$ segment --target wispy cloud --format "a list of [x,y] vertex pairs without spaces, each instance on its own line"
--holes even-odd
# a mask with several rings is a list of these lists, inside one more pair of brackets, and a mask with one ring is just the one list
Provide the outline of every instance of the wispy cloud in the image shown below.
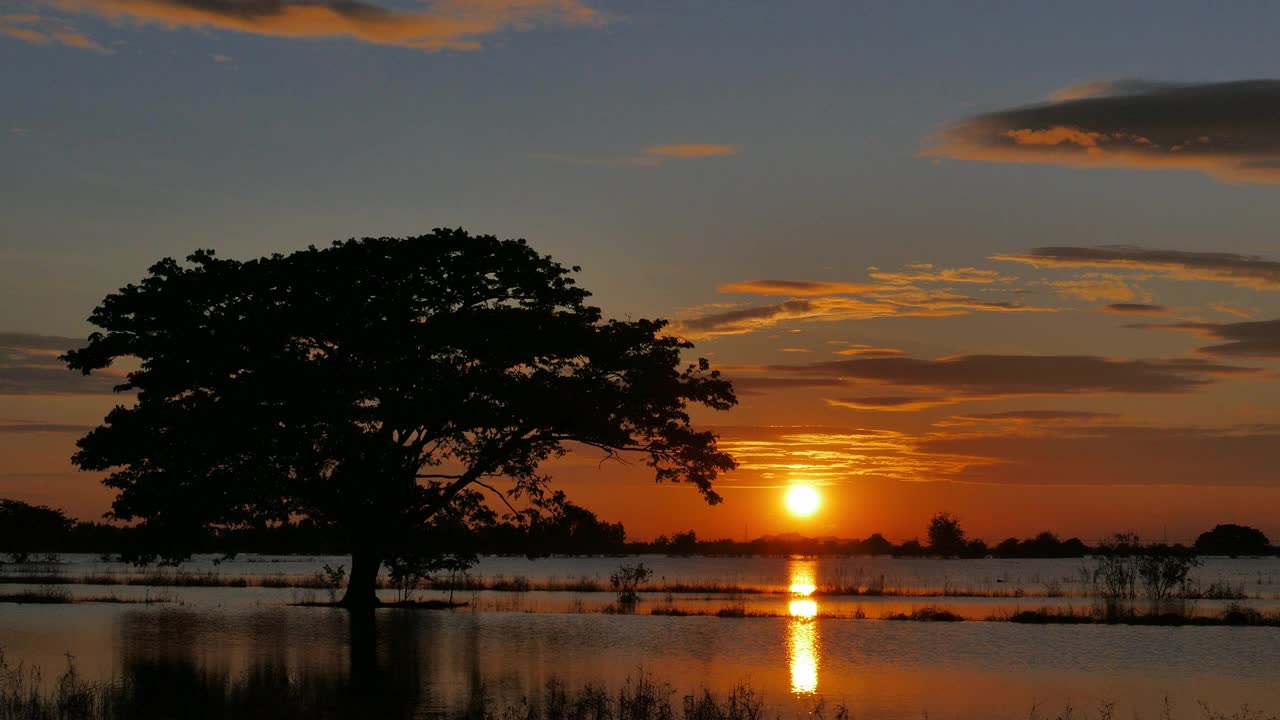
[[682,159],[714,157],[733,155],[737,153],[737,149],[734,145],[722,144],[687,143],[683,144],[671,144],[655,145],[644,148],[641,153],[645,155],[658,157]]
[[1104,425],[1077,423],[1064,425],[1058,430],[1028,433],[1017,427],[1008,433],[938,433],[921,438],[916,451],[926,456],[986,458],[988,462],[968,462],[950,477],[963,481],[1005,484],[1098,485],[1275,486],[1275,448],[1280,446],[1280,428],[1273,426],[1235,426],[1222,428]]
[[855,283],[831,281],[783,280],[775,279],[765,279],[734,282],[721,285],[717,290],[722,293],[808,297],[812,296],[865,293],[877,290],[880,286],[873,283]]
[[1112,303],[1098,308],[1102,312],[1116,314],[1161,315],[1168,314],[1169,310],[1165,307],[1160,305],[1137,303]]
[[54,43],[73,48],[104,54],[114,54],[113,50],[103,46],[78,31],[62,19],[39,15],[28,14],[26,15],[0,15],[0,36],[5,36],[36,45],[49,45]]
[[735,380],[757,376],[776,379],[797,378],[797,386],[824,387],[821,380],[838,379],[847,388],[877,386],[885,394],[867,395],[832,394],[825,400],[829,405],[851,409],[909,412],[964,402],[1039,396],[1087,396],[1177,394],[1192,392],[1225,377],[1246,375],[1261,372],[1256,368],[1228,365],[1195,358],[1122,360],[1096,356],[1008,355],[965,355],[933,359],[905,357],[861,357],[792,365],[731,366],[724,368]]
[[1197,352],[1206,355],[1220,357],[1244,357],[1275,358],[1280,357],[1280,319],[1261,321],[1249,321],[1233,323],[1216,323],[1196,322],[1161,324],[1145,324],[1131,326],[1137,328],[1178,330],[1192,332],[1212,340],[1224,341],[1222,343],[1199,348]]
[[722,308],[678,321],[673,328],[684,336],[696,339],[749,333],[769,328],[786,321],[827,322],[892,317],[944,317],[977,312],[1055,312],[1057,308],[1030,306],[1011,300],[992,300],[959,293],[945,286],[952,283],[975,285],[1009,284],[1017,280],[994,271],[971,268],[939,268],[929,264],[916,263],[899,272],[887,272],[874,267],[869,274],[876,282],[858,282],[779,279],[758,279],[723,284],[717,289],[722,293],[791,297],[787,301],[755,306]]
[[10,420],[0,419],[0,434],[26,434],[49,433],[86,433],[94,427],[87,425],[64,424],[22,420]]
[[113,20],[152,26],[168,30],[208,28],[284,38],[323,38],[344,37],[367,43],[430,50],[473,50],[482,47],[482,38],[506,31],[519,31],[548,26],[589,26],[602,24],[605,17],[579,0],[435,0],[421,10],[406,11],[356,0],[303,1],[299,0],[50,0],[62,10],[92,14]]
[[984,161],[1051,164],[1078,167],[1113,167],[1198,170],[1224,181],[1280,183],[1280,128],[1274,120],[1280,109],[1280,80],[1265,79],[1214,83],[1157,83],[1129,80],[1079,85],[1057,92],[1049,102],[974,116],[951,125],[929,140],[925,156]]
[[1039,268],[1108,268],[1151,272],[1181,280],[1221,282],[1243,287],[1261,290],[1280,290],[1280,262],[1264,259],[1260,257],[1220,252],[1199,252],[1153,249],[1124,245],[1090,247],[1064,246],[1036,248],[1026,254],[998,254],[990,257],[994,260],[1016,262]]
[[1064,296],[1072,297],[1089,302],[1131,303],[1135,301],[1148,301],[1152,298],[1150,292],[1134,284],[1131,280],[1115,274],[1094,272],[1083,274],[1075,278],[1055,280],[1043,280],[1041,284]]
[[70,370],[57,358],[60,354],[83,344],[84,340],[55,336],[0,332],[0,396],[13,395],[103,395],[112,393],[114,385],[121,381],[120,373],[109,370],[88,376]]
[[607,156],[586,156],[551,153],[538,153],[530,156],[535,159],[573,165],[616,167],[655,167],[660,166],[671,160],[691,160],[729,156],[737,153],[737,147],[733,145],[692,143],[694,144],[675,144],[653,145],[625,155]]
[[936,424],[940,426],[972,425],[979,424],[1016,425],[1022,426],[1033,425],[1083,424],[1110,423],[1119,420],[1122,416],[1117,413],[1110,413],[1086,411],[1048,410],[1019,410],[988,413],[978,413],[958,414]]

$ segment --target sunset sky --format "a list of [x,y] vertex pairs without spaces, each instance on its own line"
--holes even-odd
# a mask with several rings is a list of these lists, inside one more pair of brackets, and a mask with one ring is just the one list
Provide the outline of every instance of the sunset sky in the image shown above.
[[[75,439],[111,408],[110,379],[74,377],[54,359],[92,330],[84,319],[104,294],[141,277],[153,261],[207,247],[242,259],[350,237],[419,234],[444,226],[519,238],[581,270],[580,281],[609,316],[663,317],[736,382],[741,406],[728,413],[699,413],[743,466],[718,485],[726,503],[707,508],[689,487],[655,486],[644,472],[577,453],[552,469],[571,497],[641,538],[691,528],[706,537],[792,532],[857,538],[879,531],[898,541],[922,534],[932,511],[952,510],[973,535],[993,541],[1046,529],[1091,540],[1121,529],[1187,542],[1217,522],[1244,522],[1280,539],[1280,143],[1280,5],[1107,3],[1093,8],[1046,3],[608,2],[601,0],[368,0],[322,3],[293,0],[9,0],[0,16],[0,495],[60,506],[85,519],[107,510],[110,493],[68,462]],[[781,498],[790,483],[816,484],[824,504],[805,520],[786,515]]]

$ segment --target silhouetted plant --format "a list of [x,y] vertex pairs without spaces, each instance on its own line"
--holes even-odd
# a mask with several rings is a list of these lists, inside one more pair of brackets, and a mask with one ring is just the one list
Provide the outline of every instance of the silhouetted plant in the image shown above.
[[1270,553],[1270,541],[1261,531],[1251,527],[1232,524],[1218,524],[1213,529],[1199,535],[1193,547],[1197,553],[1209,555],[1226,555],[1232,557],[1255,555],[1264,555]]
[[26,563],[37,551],[49,551],[55,549],[69,530],[72,524],[62,511],[44,506],[37,506],[15,500],[0,499],[0,554],[6,555],[12,563]]
[[330,602],[336,602],[338,590],[343,586],[346,576],[346,569],[345,565],[339,565],[335,568],[325,563],[317,574],[319,580],[323,583],[323,587],[329,594]]
[[1165,600],[1177,594],[1185,598],[1188,594],[1189,574],[1192,569],[1200,565],[1200,560],[1183,548],[1159,544],[1143,548],[1138,556],[1137,572],[1149,597],[1154,600]]
[[[966,533],[960,526],[959,519],[951,513],[945,512],[938,512],[931,518],[928,530],[929,550],[932,554],[947,556],[958,556],[964,554],[967,546],[965,538]],[[983,548],[985,552],[985,543]]]
[[1134,599],[1137,595],[1137,585],[1139,561],[1137,553],[1140,548],[1138,535],[1131,533],[1118,533],[1098,544],[1095,550],[1092,576],[1095,583],[1100,585],[1100,594],[1106,599]]
[[642,563],[638,563],[634,565],[626,564],[620,565],[610,576],[610,585],[617,594],[618,602],[623,605],[633,605],[639,600],[638,589],[640,585],[648,581],[652,576],[653,572]]
[[[210,529],[268,526],[301,518],[342,531],[353,557],[344,604],[373,605],[379,567],[403,549],[406,537],[458,502],[480,508],[480,488],[529,506],[520,512],[540,513],[564,497],[549,492],[541,463],[565,453],[569,442],[598,449],[610,457],[638,453],[660,481],[690,481],[711,504],[719,501],[712,481],[736,465],[711,433],[694,429],[687,411],[690,403],[725,410],[737,403],[730,385],[703,360],[683,365],[690,342],[665,334],[665,320],[604,320],[567,268],[518,241],[438,229],[416,238],[366,238],[243,262],[217,258],[212,251],[198,250],[183,263],[167,258],[151,267],[146,277],[107,296],[88,319],[96,328],[86,346],[62,356],[70,367],[88,374],[128,357],[137,363],[116,389],[136,393],[136,402],[112,409],[105,422],[80,440],[74,462],[82,469],[108,472],[104,484],[118,491],[111,510],[116,519],[138,520],[143,555],[184,559]],[[501,476],[511,483],[505,494],[496,492],[485,479]]]

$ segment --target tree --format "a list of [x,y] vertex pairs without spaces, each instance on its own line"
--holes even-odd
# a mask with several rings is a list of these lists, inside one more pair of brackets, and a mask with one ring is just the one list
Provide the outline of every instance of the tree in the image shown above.
[[62,511],[44,506],[36,506],[12,499],[0,499],[0,552],[8,556],[12,563],[26,563],[34,552],[53,551],[64,541],[73,524]]
[[116,390],[137,393],[134,403],[114,408],[102,424],[80,440],[73,461],[84,470],[109,471],[104,483],[118,491],[110,515],[139,522],[153,554],[182,558],[203,529],[251,526],[304,517],[342,529],[353,559],[345,605],[357,607],[376,604],[375,582],[380,565],[440,511],[490,490],[517,515],[514,501],[540,512],[555,502],[540,466],[574,447],[596,448],[611,458],[635,452],[661,480],[691,482],[711,504],[720,501],[711,483],[736,463],[717,447],[715,434],[694,429],[687,409],[693,403],[724,411],[736,403],[731,386],[702,359],[686,366],[680,356],[693,345],[664,333],[665,320],[604,320],[566,268],[520,241],[470,235],[462,230],[438,230],[422,237],[351,240],[243,262],[218,258],[211,250],[196,251],[183,263],[167,258],[153,265],[144,279],[107,296],[88,320],[98,328],[85,347],[62,356],[71,368],[89,374],[131,357],[134,364]]
[[1194,545],[1195,552],[1205,555],[1226,555],[1232,557],[1269,554],[1270,542],[1266,535],[1255,528],[1233,524],[1218,524],[1211,530],[1199,535]]
[[964,554],[967,546],[965,538],[965,532],[960,526],[958,518],[949,512],[938,512],[931,518],[928,530],[929,548],[930,553],[946,557],[951,556],[958,556]]

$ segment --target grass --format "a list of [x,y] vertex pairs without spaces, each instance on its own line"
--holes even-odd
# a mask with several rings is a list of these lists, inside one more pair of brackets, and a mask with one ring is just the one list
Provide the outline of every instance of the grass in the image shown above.
[[167,595],[159,595],[152,596],[149,592],[144,598],[126,598],[113,595],[115,594],[75,597],[62,587],[47,587],[34,590],[26,590],[16,593],[0,594],[0,603],[33,604],[64,604],[97,603],[132,604],[149,604],[173,602],[173,598]]
[[[231,576],[210,571],[154,570],[141,573],[66,575],[55,573],[0,573],[0,584],[53,584],[116,585],[171,587],[257,587],[281,589],[328,589],[332,584],[321,575],[284,574]],[[812,595],[819,597],[973,597],[994,598],[1057,597],[1072,595],[1056,584],[1042,591],[1019,588],[966,587],[946,584],[938,589],[891,585],[882,575],[865,581],[850,582],[840,579],[817,587]],[[444,591],[547,592],[614,593],[607,581],[590,577],[538,579],[520,575],[504,576],[457,575],[437,578],[424,584],[424,589]],[[781,588],[713,581],[676,581],[652,583],[641,588],[641,592],[689,595],[727,594],[744,595],[786,595],[787,591]],[[1222,584],[1211,584],[1199,597],[1210,599],[1241,598],[1240,590],[1224,588]],[[381,577],[378,585],[381,590],[391,588],[386,578]]]
[[[366,685],[355,679],[291,673],[282,666],[260,665],[238,675],[202,668],[188,661],[136,660],[126,664],[123,673],[104,681],[90,681],[79,674],[69,659],[65,672],[48,683],[38,667],[11,665],[0,652],[0,720],[123,720],[127,718],[184,718],[188,720],[256,719],[290,720],[306,718],[417,717],[424,694],[416,685]],[[439,716],[456,720],[770,720],[784,717],[772,711],[765,697],[743,682],[722,693],[703,688],[681,696],[674,687],[643,672],[613,690],[591,683],[572,690],[560,679],[550,678],[539,692],[514,702],[495,703],[481,682],[474,687],[466,706]],[[1095,715],[1069,707],[1055,715],[1044,715],[1035,705],[1026,716],[1034,720],[1117,719],[1116,703],[1102,702]],[[1245,708],[1235,712],[1218,712],[1201,703],[1197,715],[1203,720],[1280,720],[1277,716]],[[853,716],[843,705],[829,706],[818,696],[803,715],[814,720],[847,720]],[[1167,703],[1152,716],[1175,720],[1173,708]],[[413,684],[413,674],[403,676]]]
[[1112,624],[1166,626],[1261,626],[1280,627],[1280,612],[1265,614],[1253,608],[1233,602],[1218,614],[1210,616],[1199,615],[1186,611],[1138,612],[1130,608],[1107,608],[1096,605],[1082,611],[1069,607],[1022,610],[1006,616],[991,616],[987,620],[1029,624]]
[[883,619],[899,621],[938,622],[956,622],[965,620],[961,616],[945,609],[933,605],[914,609],[909,613],[899,613],[886,615]]

